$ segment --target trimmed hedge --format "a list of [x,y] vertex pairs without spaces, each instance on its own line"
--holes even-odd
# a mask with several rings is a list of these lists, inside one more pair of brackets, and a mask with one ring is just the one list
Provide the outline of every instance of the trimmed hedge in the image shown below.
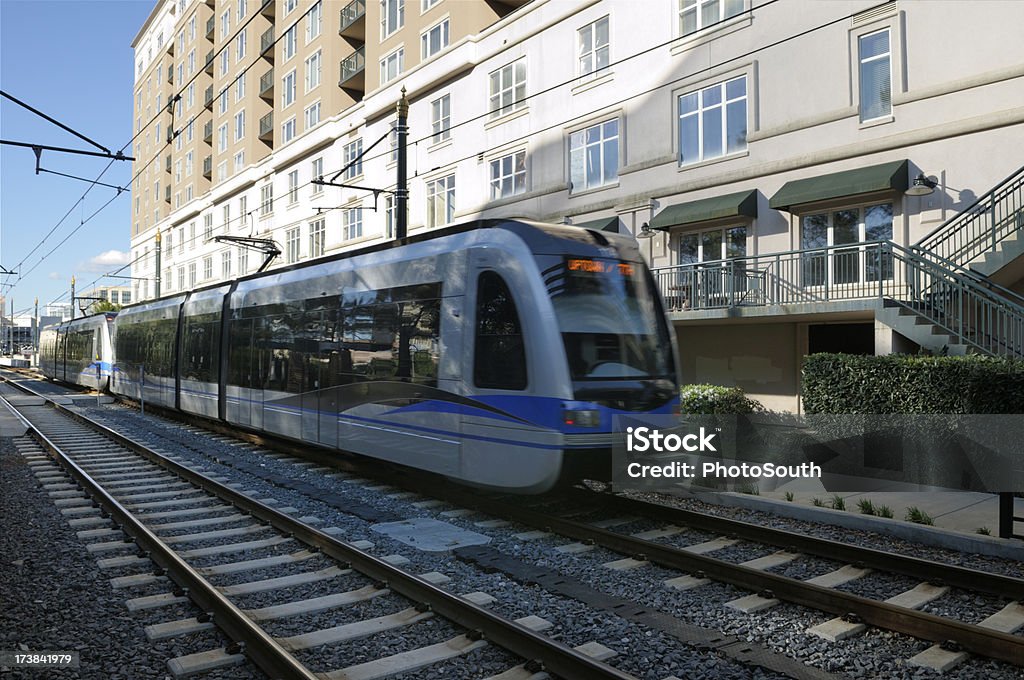
[[1015,414],[1024,413],[1024,361],[975,355],[959,356],[923,356],[901,355],[869,356],[838,354],[815,354],[806,357],[802,371],[802,395],[804,411],[808,413],[859,414]]
[[686,415],[713,414],[747,414],[759,412],[763,410],[762,406],[757,402],[747,397],[739,387],[725,387],[707,384],[692,384],[683,386],[680,391],[681,402],[680,407],[681,414]]

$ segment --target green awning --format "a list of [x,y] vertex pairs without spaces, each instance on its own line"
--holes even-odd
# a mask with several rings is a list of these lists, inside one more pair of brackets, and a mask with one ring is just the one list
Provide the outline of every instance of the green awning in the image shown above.
[[658,213],[649,223],[651,228],[665,230],[672,227],[721,218],[744,216],[757,217],[757,190],[749,190],[731,194],[703,199],[670,206]]
[[769,207],[776,209],[789,211],[792,206],[831,199],[881,191],[891,191],[904,192],[909,186],[907,159],[787,182],[769,199]]
[[606,231],[614,233],[619,233],[619,217],[604,218],[593,220],[572,225],[580,228],[601,231]]

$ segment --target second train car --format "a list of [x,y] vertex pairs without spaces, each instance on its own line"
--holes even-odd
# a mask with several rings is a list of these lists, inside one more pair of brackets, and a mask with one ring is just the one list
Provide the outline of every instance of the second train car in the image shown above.
[[403,245],[385,244],[128,307],[117,316],[114,339],[116,363],[110,390],[124,396],[331,449],[341,449],[438,473],[466,483],[524,493],[541,493],[562,480],[608,476],[615,414],[670,413],[679,405],[673,339],[651,276],[633,238],[573,227],[512,220],[485,220],[413,237]]

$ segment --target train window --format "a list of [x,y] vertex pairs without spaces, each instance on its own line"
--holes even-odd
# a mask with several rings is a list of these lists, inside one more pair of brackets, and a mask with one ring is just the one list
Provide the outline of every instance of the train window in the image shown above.
[[497,389],[522,390],[527,386],[527,374],[525,350],[521,326],[515,303],[506,282],[495,272],[488,271],[481,274],[478,281],[476,316],[476,335],[474,359],[474,383],[477,387]]
[[185,379],[211,383],[219,380],[220,316],[219,312],[186,316],[182,340],[181,377]]

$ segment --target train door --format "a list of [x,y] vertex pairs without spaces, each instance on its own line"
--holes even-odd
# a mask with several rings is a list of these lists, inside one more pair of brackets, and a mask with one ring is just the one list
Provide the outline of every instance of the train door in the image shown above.
[[[258,356],[254,342],[254,319],[233,319],[230,323],[230,343],[229,370],[235,386],[227,386],[228,408],[228,417],[241,425],[252,426],[252,412],[255,407],[253,402],[258,398],[262,408],[262,384],[257,384],[256,380]],[[235,411],[232,415],[232,405]]]

